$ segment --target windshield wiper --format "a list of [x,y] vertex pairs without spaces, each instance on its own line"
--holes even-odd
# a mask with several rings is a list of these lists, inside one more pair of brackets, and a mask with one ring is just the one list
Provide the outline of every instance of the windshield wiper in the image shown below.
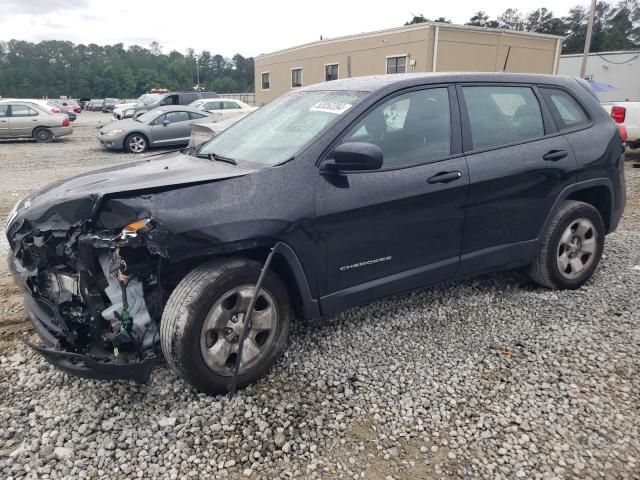
[[215,153],[210,153],[206,154],[202,153],[197,153],[196,157],[204,158],[208,158],[210,160],[214,161],[218,161],[231,164],[233,165],[237,165],[237,161],[235,159],[227,157],[222,156]]

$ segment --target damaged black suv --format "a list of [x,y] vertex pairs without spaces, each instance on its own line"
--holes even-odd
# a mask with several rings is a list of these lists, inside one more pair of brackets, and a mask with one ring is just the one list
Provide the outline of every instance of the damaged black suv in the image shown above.
[[533,280],[548,288],[578,288],[592,276],[602,254],[605,235],[616,229],[625,205],[623,142],[616,127],[583,81],[567,77],[514,74],[409,74],[345,79],[298,89],[276,99],[201,146],[75,177],[49,186],[16,204],[5,230],[11,247],[10,268],[22,290],[27,311],[43,343],[31,345],[59,368],[70,373],[93,378],[147,380],[161,350],[170,366],[185,380],[204,392],[218,393],[247,385],[263,375],[283,352],[294,316],[306,320],[322,319],[351,306],[385,296],[457,278],[508,268],[528,267]]

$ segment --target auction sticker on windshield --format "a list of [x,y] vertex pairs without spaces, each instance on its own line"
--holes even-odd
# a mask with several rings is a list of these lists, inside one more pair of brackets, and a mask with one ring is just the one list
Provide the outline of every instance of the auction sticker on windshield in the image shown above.
[[318,112],[322,112],[334,114],[339,115],[343,113],[349,109],[353,105],[348,103],[337,101],[320,101],[311,107],[309,111]]

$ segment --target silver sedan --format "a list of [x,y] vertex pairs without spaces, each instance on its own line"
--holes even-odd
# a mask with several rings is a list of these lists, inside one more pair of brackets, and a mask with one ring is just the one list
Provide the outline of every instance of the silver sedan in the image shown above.
[[151,110],[136,118],[122,120],[113,122],[99,129],[98,138],[102,145],[109,149],[122,150],[131,153],[141,153],[152,147],[188,144],[191,132],[191,124],[198,123],[212,123],[212,116],[206,112],[189,107],[179,106],[164,106]]

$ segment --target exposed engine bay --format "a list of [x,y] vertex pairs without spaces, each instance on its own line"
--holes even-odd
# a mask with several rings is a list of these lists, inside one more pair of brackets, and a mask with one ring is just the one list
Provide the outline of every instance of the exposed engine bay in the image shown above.
[[14,254],[10,259],[10,269],[25,291],[29,313],[36,329],[48,347],[121,364],[149,360],[156,356],[154,347],[159,341],[159,322],[166,299],[162,285],[162,257],[149,251],[146,233],[156,228],[153,219],[144,219],[127,226],[118,232],[106,231],[95,233],[89,231],[89,222],[85,222],[66,231],[57,230],[16,232],[12,239]]

